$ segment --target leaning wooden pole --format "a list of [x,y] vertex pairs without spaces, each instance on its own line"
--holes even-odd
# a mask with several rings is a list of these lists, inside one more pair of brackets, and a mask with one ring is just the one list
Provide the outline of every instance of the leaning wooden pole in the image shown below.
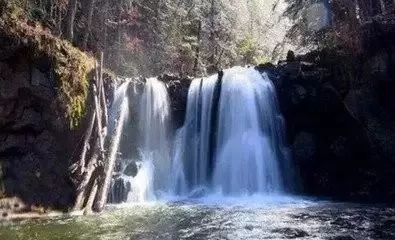
[[[106,156],[104,148],[107,134],[107,125],[108,121],[107,110],[107,106],[105,96],[104,86],[102,72],[103,74],[103,55],[101,55],[100,66],[100,70],[97,62],[96,64],[94,80],[92,86],[92,99],[94,108],[91,115],[89,125],[84,137],[84,141],[79,162],[75,164],[74,168],[81,178],[77,190],[77,194],[74,205],[73,210],[76,211],[84,210],[85,215],[92,212],[92,207],[98,198],[99,187],[100,187],[105,175],[103,169],[106,164]],[[88,158],[88,151],[90,155]]]
[[88,198],[87,201],[86,205],[84,209],[84,215],[86,215],[91,214],[93,210],[92,211],[93,207],[94,201],[96,197],[98,189],[98,179],[96,178],[93,180],[93,184],[92,189]]
[[92,116],[90,120],[89,125],[84,137],[83,147],[82,152],[80,156],[79,170],[79,174],[81,174],[84,172],[86,163],[87,154],[88,150],[92,147],[89,143],[91,138],[94,127],[94,125],[96,117],[96,113],[97,112],[93,111]]
[[109,143],[109,150],[106,155],[106,161],[104,165],[104,175],[99,186],[97,200],[94,207],[95,211],[102,211],[107,201],[107,198],[110,187],[117,154],[118,150],[119,143],[122,136],[122,131],[128,112],[128,102],[127,98],[123,99],[118,113],[119,113],[117,120],[117,124],[112,133],[111,134],[111,139]]
[[95,144],[95,152],[91,158],[89,163],[88,165],[85,169],[83,176],[83,178],[77,190],[78,193],[75,202],[73,210],[76,211],[83,209],[84,204],[86,200],[86,199],[90,194],[88,190],[89,184],[91,182],[93,174],[97,168],[98,163],[99,153],[98,154],[99,148],[98,144],[99,143]]
[[96,85],[93,86],[94,98],[94,103],[96,114],[97,128],[97,132],[99,143],[102,159],[103,162],[104,160],[104,138],[103,133],[102,120],[100,106],[100,102],[98,98],[98,91]]
[[107,101],[105,93],[103,76],[103,72],[104,64],[103,66],[104,56],[102,51],[101,53],[100,64],[99,77],[98,75],[99,81],[99,97],[102,110],[103,126],[103,135],[107,135],[108,120],[108,116]]

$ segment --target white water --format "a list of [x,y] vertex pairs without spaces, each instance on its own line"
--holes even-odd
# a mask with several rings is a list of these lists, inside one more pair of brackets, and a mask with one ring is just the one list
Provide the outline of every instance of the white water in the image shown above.
[[[171,164],[170,157],[169,135],[168,131],[170,123],[170,112],[169,99],[166,87],[164,83],[159,81],[155,78],[148,78],[141,98],[139,116],[140,145],[139,146],[142,168],[144,175],[152,179],[144,179],[150,182],[153,181],[153,184],[150,184],[150,195],[154,197],[154,189],[157,191],[163,191],[167,190],[169,184],[170,168]],[[147,171],[153,171],[150,173]]]
[[152,201],[156,199],[154,192],[154,187],[153,183],[154,175],[154,166],[151,158],[143,157],[143,160],[137,164],[139,170],[136,176],[132,177],[128,176],[124,178],[130,185],[130,190],[127,197],[127,202],[140,202]]
[[[289,188],[292,171],[289,167],[286,147],[283,140],[283,119],[278,110],[275,88],[266,73],[262,74],[252,68],[235,67],[224,71],[222,79],[217,75],[201,79],[196,79],[192,82],[189,90],[184,126],[176,131],[174,142],[169,139],[170,107],[166,86],[155,78],[148,79],[142,93],[136,93],[139,99],[137,113],[137,141],[138,157],[125,161],[125,165],[135,162],[138,170],[135,176],[122,176],[124,186],[129,192],[127,196],[127,202],[143,202],[167,198],[178,199],[182,197],[202,198],[208,196],[215,199],[221,196],[244,199],[259,196],[274,198],[285,193]],[[123,101],[128,101],[127,95]],[[173,152],[170,157],[170,148]]]
[[188,96],[188,103],[185,123],[176,136],[176,148],[173,166],[174,176],[173,191],[180,195],[201,196],[207,193],[230,196],[242,196],[258,194],[267,195],[274,195],[284,192],[284,175],[281,171],[281,165],[287,167],[286,149],[283,145],[282,136],[283,128],[281,115],[278,111],[276,96],[273,84],[266,74],[261,74],[252,68],[235,67],[224,72],[223,80],[219,82],[217,75],[202,80],[197,78],[191,85]]
[[[129,121],[128,124],[137,124],[136,133],[129,132],[131,128],[124,128],[123,135],[128,136],[135,136],[134,143],[138,153],[133,159],[120,159],[121,170],[121,176],[119,177],[122,181],[122,189],[121,194],[127,193],[126,202],[143,202],[156,200],[156,192],[168,190],[171,163],[170,160],[170,149],[168,135],[168,130],[170,122],[170,109],[166,86],[155,78],[149,78],[146,82],[142,93],[138,92],[135,84],[132,95],[134,99],[138,99],[138,109],[134,109],[133,113],[136,115],[133,121]],[[122,99],[128,106],[137,106],[129,101],[128,96],[124,93],[127,91],[120,92],[117,90],[115,96],[115,101],[113,106],[116,110],[120,105],[116,103]],[[136,166],[137,173],[134,177],[126,175],[125,171],[130,164]],[[119,196],[114,187],[115,181],[113,181],[113,186],[112,199],[116,201],[124,200],[124,196]],[[123,153],[129,157],[133,154],[131,149],[123,149]],[[123,122],[127,121],[128,116],[122,116]],[[115,149],[119,149],[120,142],[118,140],[117,145]],[[122,90],[124,85],[121,85]]]
[[218,78],[217,74],[208,78],[202,79],[197,79],[193,81],[189,89],[185,123],[176,136],[175,155],[173,159],[173,167],[175,175],[173,186],[174,186],[173,192],[180,194],[185,194],[191,190],[189,186],[196,187],[200,186],[203,187],[209,185],[209,177],[208,172],[210,156],[210,140],[212,127],[211,125],[214,90]]
[[276,124],[275,119],[278,113],[274,112],[274,106],[270,105],[274,93],[272,84],[266,74],[262,75],[256,70],[249,68],[233,68],[225,72],[222,87],[219,114],[219,125],[217,142],[216,164],[213,181],[213,186],[225,194],[235,195],[259,193],[270,193],[282,191],[282,185],[279,164],[279,160],[275,153],[275,146],[273,146],[271,139],[271,130],[274,129]]
[[[121,139],[124,126],[128,119],[129,115],[129,99],[127,95],[127,91],[130,84],[129,80],[124,82],[114,90],[114,97],[113,102],[110,108],[108,113],[109,117],[109,125],[108,127],[109,133],[108,137],[111,141],[109,148],[110,149],[109,160],[117,158],[118,153],[120,146]],[[110,194],[109,199],[112,199],[114,194],[114,181],[112,181],[110,190]]]
[[110,147],[109,162],[115,162],[113,161],[117,156],[117,152],[118,152],[121,139],[122,135],[122,131],[125,123],[128,119],[129,113],[129,100],[127,96],[127,90],[129,86],[130,82],[125,82],[115,90],[114,97],[114,101],[110,109],[109,114],[109,129],[111,142]]

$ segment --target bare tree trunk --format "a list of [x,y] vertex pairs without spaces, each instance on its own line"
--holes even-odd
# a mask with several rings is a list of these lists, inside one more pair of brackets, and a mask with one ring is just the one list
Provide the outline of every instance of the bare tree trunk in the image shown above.
[[96,113],[97,128],[97,132],[99,143],[101,154],[103,156],[102,160],[104,160],[104,141],[102,127],[102,120],[100,108],[100,103],[98,97],[98,92],[96,87],[95,85],[93,86],[94,92],[94,102]]
[[86,50],[87,48],[89,37],[91,33],[92,24],[92,20],[95,6],[95,0],[87,0],[88,13],[86,26],[85,30],[81,47],[82,49]]
[[[108,171],[112,176],[112,171],[114,167],[114,161],[110,161],[105,164],[106,156],[104,149],[104,144],[107,134],[108,115],[103,80],[103,54],[101,54],[100,69],[96,66],[96,74],[94,83],[92,87],[93,91],[93,95],[94,111],[92,112],[91,121],[85,136],[80,161],[77,165],[78,169],[82,174],[82,179],[77,190],[77,195],[73,209],[73,210],[78,211],[84,209],[84,214],[88,214],[93,210],[92,206],[101,206],[97,208],[98,212],[102,210],[106,201],[106,195],[108,192],[108,184],[111,180],[111,176],[108,178]],[[90,150],[91,154],[90,161],[86,162],[86,156],[88,152],[89,141],[93,141],[93,148]],[[116,158],[107,156],[109,160]],[[118,130],[122,127],[122,123]],[[92,138],[92,133],[95,136]]]
[[60,37],[62,33],[62,19],[63,11],[60,10],[62,9],[57,8],[57,33],[58,37]]
[[103,126],[103,130],[105,130],[105,135],[107,135],[108,119],[108,115],[107,102],[105,93],[103,76],[104,62],[104,54],[105,53],[101,52],[100,63],[100,70],[99,74],[101,86],[100,87],[101,90],[100,95],[101,105],[103,112],[102,116],[104,119],[103,118],[104,123]]
[[74,25],[77,9],[78,0],[69,0],[65,22],[65,38],[72,42],[73,42],[74,38]]
[[102,15],[102,25],[104,29],[103,30],[102,38],[103,44],[102,42],[103,49],[101,50],[105,53],[106,52],[108,47],[107,40],[107,35],[108,29],[107,31],[107,26],[109,7],[109,0],[105,0],[104,7]]
[[107,162],[104,167],[104,175],[102,180],[99,185],[98,196],[97,201],[95,204],[94,209],[99,212],[101,212],[106,204],[112,176],[113,176],[113,172],[115,164],[116,156],[118,148],[120,136],[121,134],[120,133],[123,127],[124,112],[120,112],[120,115],[118,120],[118,124],[115,129],[113,136],[116,136],[112,140],[110,144],[110,150],[108,155],[107,156]]
[[73,210],[77,211],[82,209],[88,193],[87,190],[88,185],[92,178],[93,174],[97,167],[99,155],[99,146],[97,141],[96,139],[95,149],[93,149],[93,154],[89,162],[87,167],[86,167],[83,175],[83,179],[79,186],[78,187],[77,191],[77,195],[73,209]]
[[104,87],[102,87],[102,96],[104,97],[101,97],[101,103],[103,107],[103,115],[104,127],[102,128],[107,129],[108,125],[108,116],[107,101],[105,97],[105,94]]
[[86,163],[86,157],[88,150],[93,146],[90,146],[89,142],[91,138],[93,130],[96,117],[96,113],[95,110],[92,114],[88,128],[85,135],[84,140],[82,152],[80,158],[80,164],[79,162],[80,168],[80,174],[82,174],[84,172]]
[[215,31],[215,0],[211,0],[210,13],[210,30],[209,41],[211,46],[210,47],[211,54],[209,58],[209,62],[210,64],[214,64],[215,58],[215,35],[214,29]]
[[195,75],[196,75],[199,69],[200,54],[201,42],[201,35],[202,23],[199,19],[198,23],[197,32],[197,42],[195,58],[194,63],[193,71]]
[[93,184],[92,189],[91,191],[84,210],[84,215],[87,215],[92,213],[92,207],[94,203],[97,194],[98,188],[98,180],[97,178],[92,181],[94,181]]
[[[117,24],[116,46],[116,62],[115,62],[117,70],[120,71],[121,71],[122,67],[121,57],[121,53],[122,35],[122,24]],[[119,23],[121,20],[122,8],[122,4],[120,0],[117,6],[117,22]]]
[[[115,155],[117,150],[114,145],[118,145],[118,143],[110,142],[110,150],[106,157],[108,162],[104,165],[104,175],[102,179],[99,183],[97,195],[97,200],[94,207],[97,212],[102,211],[107,201],[107,197],[110,186],[112,176],[115,163]],[[107,129],[108,119],[107,106],[105,96],[103,78],[103,65],[104,57],[102,52],[101,55],[100,67],[99,80],[99,85],[101,89],[101,93],[100,97],[103,110],[105,129]],[[119,119],[118,125],[115,129],[115,135],[121,131],[123,127],[123,123],[122,120],[123,116],[121,111]],[[106,130],[103,134],[107,135]],[[117,139],[114,140],[117,141]]]

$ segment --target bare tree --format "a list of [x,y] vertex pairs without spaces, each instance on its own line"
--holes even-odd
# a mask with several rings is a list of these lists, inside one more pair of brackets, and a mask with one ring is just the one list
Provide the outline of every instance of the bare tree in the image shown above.
[[95,4],[96,0],[85,0],[87,9],[88,10],[86,24],[85,31],[83,35],[83,39],[82,41],[81,48],[85,50],[87,49],[87,46],[92,27],[92,22],[95,6]]
[[71,0],[68,2],[67,11],[65,22],[65,38],[72,42],[73,42],[74,38],[74,29],[75,19],[77,11],[78,0]]

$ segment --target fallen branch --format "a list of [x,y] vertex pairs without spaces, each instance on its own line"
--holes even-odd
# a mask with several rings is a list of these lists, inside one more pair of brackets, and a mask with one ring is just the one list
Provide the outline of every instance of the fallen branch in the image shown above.
[[94,203],[94,201],[96,197],[98,189],[98,179],[96,178],[93,183],[92,189],[86,204],[84,211],[84,215],[87,215],[92,213],[92,207]]
[[110,149],[109,154],[107,157],[108,162],[104,166],[104,177],[102,181],[99,185],[98,196],[97,202],[95,204],[94,209],[99,212],[103,210],[106,203],[114,168],[119,144],[120,142],[122,130],[125,122],[126,116],[128,113],[128,103],[127,99],[123,99],[120,109],[119,115],[117,123],[118,123],[113,132],[112,136],[115,136],[111,140],[110,145]]
[[89,125],[84,137],[84,140],[82,152],[80,156],[80,161],[79,166],[80,164],[79,170],[79,174],[81,174],[84,172],[86,163],[86,156],[88,151],[91,146],[90,146],[89,142],[91,138],[94,126],[96,116],[96,112],[93,112],[90,121]]

